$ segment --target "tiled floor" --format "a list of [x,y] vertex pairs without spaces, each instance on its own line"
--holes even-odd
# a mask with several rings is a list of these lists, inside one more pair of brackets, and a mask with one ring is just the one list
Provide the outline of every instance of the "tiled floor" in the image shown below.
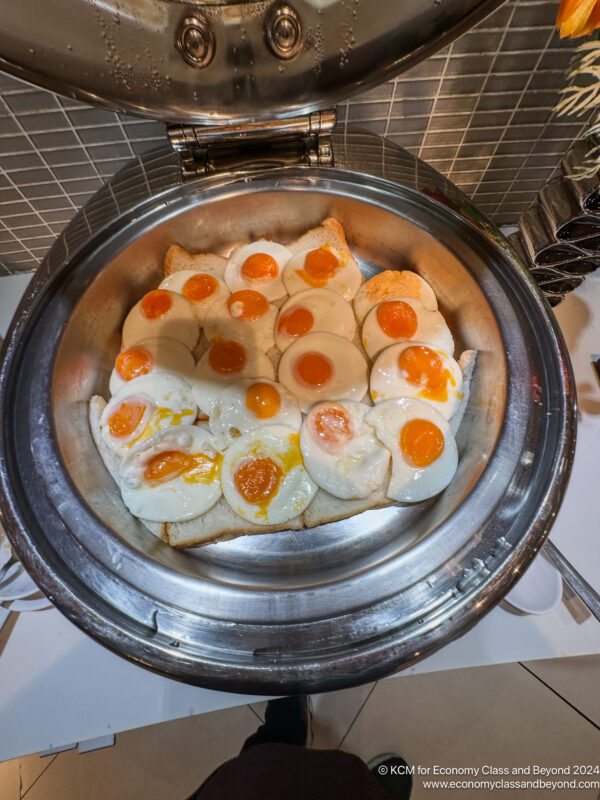
[[[600,763],[600,656],[594,656],[397,677],[353,689],[313,697],[313,748],[339,748],[358,754],[365,761],[382,752],[397,752],[432,776],[434,766],[449,767],[558,767]],[[74,750],[46,757],[33,756],[0,764],[0,800],[168,800],[182,800],[222,762],[235,755],[244,739],[259,725],[266,704],[258,704],[192,717],[117,735],[115,746],[80,755]],[[541,800],[568,797],[597,800],[599,788],[577,790],[537,791],[474,790],[449,792],[452,797],[482,798],[531,797]],[[415,776],[413,799],[447,797],[446,793],[423,787],[424,776]],[[587,777],[600,782],[600,775]]]

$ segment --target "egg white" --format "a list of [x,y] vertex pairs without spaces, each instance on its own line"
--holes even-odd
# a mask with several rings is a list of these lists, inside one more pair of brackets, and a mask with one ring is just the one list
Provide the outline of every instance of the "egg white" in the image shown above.
[[[459,365],[450,355],[428,343],[412,341],[389,346],[380,352],[373,365],[370,378],[370,391],[374,404],[396,397],[406,397],[420,399],[436,408],[448,421],[457,410],[463,395],[463,376]],[[423,387],[416,385],[405,378],[399,367],[398,360],[402,352],[411,346],[423,346],[432,349],[442,359],[443,368],[448,371],[454,383],[449,380],[447,384],[447,399],[441,401],[424,396]]]
[[374,429],[365,419],[370,407],[357,401],[337,401],[349,414],[352,438],[335,452],[329,452],[322,447],[312,425],[312,417],[317,410],[328,403],[318,404],[312,408],[304,421],[300,434],[300,445],[305,465],[310,475],[317,485],[334,496],[343,499],[353,499],[366,498],[382,485],[387,475],[390,454],[377,438]]
[[[231,292],[235,292],[244,289],[250,289],[261,292],[270,302],[278,300],[287,296],[287,291],[282,280],[283,269],[292,255],[291,250],[280,244],[265,240],[261,240],[237,248],[230,255],[225,271],[225,281]],[[263,253],[272,257],[277,264],[278,270],[277,276],[258,279],[250,279],[244,276],[241,271],[244,264],[248,257],[258,253]]]
[[[406,398],[394,398],[378,404],[367,413],[367,421],[374,426],[378,437],[391,453],[392,459],[392,471],[386,495],[393,500],[410,503],[418,502],[437,495],[450,483],[457,469],[458,457],[456,444],[447,421],[435,408],[421,400]],[[417,468],[408,463],[403,454],[400,445],[400,435],[404,424],[415,419],[422,419],[430,421],[440,429],[444,438],[444,448],[440,456],[428,466]]]
[[142,299],[132,307],[125,320],[122,331],[122,348],[127,348],[145,339],[158,337],[178,340],[191,351],[197,343],[200,328],[192,304],[183,296],[169,290],[172,305],[169,310],[161,317],[150,319],[145,316],[142,310]]
[[279,314],[275,328],[275,344],[282,352],[298,338],[278,329],[279,321],[283,315],[291,309],[298,307],[305,308],[313,314],[314,322],[309,333],[322,331],[336,334],[351,341],[355,335],[356,323],[350,304],[338,293],[329,289],[315,289],[311,288],[297,293],[288,299],[281,308]]
[[274,331],[278,310],[274,305],[270,304],[265,314],[254,320],[245,320],[234,316],[231,312],[235,312],[235,302],[232,306],[232,311],[228,308],[227,298],[214,303],[207,311],[204,324],[204,331],[209,342],[218,337],[225,340],[234,340],[266,352],[274,346]]
[[217,281],[217,287],[215,292],[206,298],[200,301],[195,301],[185,298],[191,305],[197,318],[199,323],[203,324],[208,308],[215,302],[229,296],[229,291],[223,280],[213,273],[197,270],[181,270],[171,274],[160,283],[158,289],[166,289],[179,294],[185,297],[183,293],[185,285],[189,279],[197,275],[208,274]]
[[[336,334],[320,332],[305,335],[289,346],[283,354],[279,364],[279,381],[295,395],[303,412],[307,410],[313,403],[323,400],[339,400],[348,399],[361,401],[364,397],[368,386],[368,369],[366,359],[356,346]],[[332,380],[320,386],[307,386],[300,382],[295,374],[295,364],[299,357],[308,352],[315,352],[325,355],[333,363],[334,373]]]
[[393,338],[387,335],[381,328],[377,319],[377,310],[380,304],[371,309],[367,315],[364,322],[361,336],[363,345],[369,357],[373,359],[385,348],[400,341],[414,341],[428,344],[451,355],[454,353],[454,343],[452,335],[440,311],[428,311],[420,301],[413,298],[401,297],[388,298],[385,302],[396,300],[402,301],[411,306],[417,317],[417,328],[410,340],[402,338]]
[[212,368],[209,361],[210,347],[198,362],[193,373],[191,382],[193,398],[202,414],[211,415],[218,395],[224,388],[244,378],[250,378],[274,380],[275,376],[273,365],[265,353],[255,347],[244,345],[246,352],[246,363],[240,371],[227,374],[220,373]]
[[148,483],[144,476],[144,471],[151,458],[164,452],[179,451],[192,455],[202,454],[219,463],[220,457],[214,441],[208,432],[196,425],[163,429],[144,442],[133,447],[122,458],[119,467],[119,483],[124,503],[134,515],[154,522],[182,522],[198,516],[209,510],[221,497],[220,472],[217,465],[213,478],[207,482],[194,482],[188,475],[183,474],[171,480],[156,484]]
[[353,300],[354,311],[359,322],[362,322],[370,310],[382,301],[400,297],[413,297],[421,302],[428,311],[438,311],[437,299],[431,286],[418,274],[410,270],[385,270],[372,277],[362,285]]
[[[221,480],[224,497],[232,509],[247,521],[260,525],[271,525],[285,522],[301,514],[309,505],[317,491],[317,487],[303,465],[299,444],[299,435],[294,429],[281,425],[261,427],[240,437],[226,450],[223,462]],[[236,488],[234,476],[238,467],[248,459],[258,457],[269,457],[279,466],[283,474],[277,490],[265,507],[247,502]]]
[[[154,362],[152,368],[147,374],[170,373],[189,382],[195,366],[194,358],[188,349],[180,342],[176,340],[157,337],[140,341],[135,347],[143,348],[149,352]],[[114,366],[110,378],[109,389],[112,396],[119,388],[128,382],[122,378]]]
[[349,301],[354,297],[363,281],[363,277],[357,262],[349,252],[343,252],[328,246],[327,249],[336,256],[340,265],[339,269],[332,277],[318,281],[312,280],[303,274],[306,257],[308,253],[317,248],[313,248],[296,253],[287,263],[283,275],[283,281],[288,293],[292,295],[308,288],[327,288],[340,294],[345,300]]

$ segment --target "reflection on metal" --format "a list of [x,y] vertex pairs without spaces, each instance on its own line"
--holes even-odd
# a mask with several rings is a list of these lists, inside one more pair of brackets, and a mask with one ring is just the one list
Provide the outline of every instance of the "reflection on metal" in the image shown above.
[[268,44],[274,55],[281,59],[288,60],[296,56],[302,48],[302,27],[300,18],[297,12],[290,6],[276,4],[268,13],[265,19],[265,36]]
[[185,61],[191,66],[199,68],[209,66],[215,54],[215,38],[212,30],[205,16],[198,15],[191,17],[187,17],[183,20],[176,39],[176,45]]
[[[568,481],[575,439],[574,384],[562,336],[538,289],[501,234],[458,189],[424,163],[378,136],[351,132],[333,136],[336,167],[295,166],[222,172],[183,182],[179,157],[168,147],[134,160],[91,199],[55,243],[34,278],[7,338],[0,366],[0,504],[9,540],[39,586],[72,621],[117,652],[166,675],[211,688],[275,694],[329,690],[366,682],[425,656],[464,633],[500,600],[538,551],[553,522]],[[328,215],[339,217],[365,275],[406,264],[416,267],[431,284],[461,346],[479,350],[469,406],[457,439],[461,462],[454,480],[441,495],[417,506],[382,508],[306,531],[246,537],[189,551],[175,551],[151,535],[126,509],[93,444],[87,419],[89,395],[105,392],[128,308],[161,279],[163,255],[170,243],[217,254],[241,241],[265,236],[286,242],[294,239]]]

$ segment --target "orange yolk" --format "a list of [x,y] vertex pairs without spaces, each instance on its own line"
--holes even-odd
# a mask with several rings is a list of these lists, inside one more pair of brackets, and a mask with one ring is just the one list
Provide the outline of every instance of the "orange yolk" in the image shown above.
[[312,424],[317,440],[325,449],[332,452],[338,450],[352,438],[352,430],[349,416],[344,407],[336,403],[318,407],[312,414]]
[[281,468],[271,458],[264,456],[247,459],[240,464],[234,474],[234,482],[238,492],[249,504],[264,504],[271,499],[278,489],[283,474]]
[[417,316],[413,308],[406,302],[399,300],[382,302],[377,308],[376,314],[378,323],[383,332],[389,337],[397,339],[400,338],[408,339],[413,337],[417,329]]
[[183,294],[190,302],[199,303],[210,297],[218,291],[219,285],[215,277],[206,273],[200,273],[189,278],[185,283],[183,287]]
[[142,420],[147,407],[144,403],[134,400],[125,400],[118,406],[108,419],[108,426],[111,435],[116,438],[125,438],[130,436],[135,432]]
[[147,319],[157,319],[163,317],[170,309],[172,305],[172,300],[169,291],[157,289],[148,293],[142,298],[141,305],[142,312]]
[[243,345],[235,341],[214,340],[209,351],[208,360],[210,367],[216,372],[220,374],[226,375],[240,372],[245,366],[247,359],[246,351]]
[[179,451],[165,451],[155,455],[148,461],[144,471],[144,479],[150,483],[163,483],[172,480],[180,475],[191,467],[193,463],[193,457],[186,453]]
[[279,270],[276,260],[271,256],[265,253],[256,253],[251,255],[246,259],[241,268],[241,275],[248,280],[255,280],[272,279],[277,277]]
[[279,412],[281,404],[281,398],[277,389],[269,383],[263,382],[257,382],[247,388],[245,400],[245,405],[247,409],[260,419],[268,419],[273,417]]
[[327,247],[322,247],[309,252],[305,257],[304,268],[300,270],[296,270],[296,274],[303,279],[305,283],[315,288],[322,288],[326,286],[331,278],[335,275],[341,266],[337,257]]
[[115,363],[115,367],[118,374],[123,380],[128,381],[136,377],[147,374],[151,371],[154,365],[154,361],[150,352],[144,348],[140,347],[133,347],[121,352],[118,356]]
[[260,293],[253,290],[242,290],[232,294],[227,301],[227,306],[232,317],[246,321],[255,320],[267,313],[269,309],[269,304],[266,298]]
[[410,465],[416,468],[422,468],[430,465],[441,455],[444,449],[444,437],[441,430],[433,423],[428,420],[418,418],[409,421],[402,428],[400,434],[400,448],[405,458]]
[[297,360],[295,364],[295,373],[300,382],[311,387],[319,387],[324,385],[332,379],[334,372],[333,363],[324,355],[317,352],[308,352],[301,355]]
[[310,331],[314,324],[314,316],[310,310],[301,306],[297,306],[289,309],[280,316],[278,323],[278,332],[293,337],[298,337],[304,335]]
[[439,355],[429,347],[417,345],[406,348],[399,356],[398,363],[400,371],[405,379],[412,384],[423,387],[420,396],[441,402],[448,401],[448,381],[454,386],[455,382],[449,371],[443,367],[443,362]]

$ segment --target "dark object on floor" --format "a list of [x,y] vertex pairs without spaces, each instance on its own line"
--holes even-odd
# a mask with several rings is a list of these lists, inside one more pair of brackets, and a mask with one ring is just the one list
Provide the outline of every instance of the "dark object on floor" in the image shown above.
[[367,764],[370,772],[395,800],[409,800],[411,794],[413,781],[409,765],[400,756],[388,753],[377,757]]
[[188,800],[300,800],[394,800],[400,797],[404,800],[409,795],[399,795],[384,788],[357,756],[337,750],[316,750],[304,748],[309,726],[308,698],[301,696],[268,702],[264,724],[245,742],[241,754],[219,767]]

